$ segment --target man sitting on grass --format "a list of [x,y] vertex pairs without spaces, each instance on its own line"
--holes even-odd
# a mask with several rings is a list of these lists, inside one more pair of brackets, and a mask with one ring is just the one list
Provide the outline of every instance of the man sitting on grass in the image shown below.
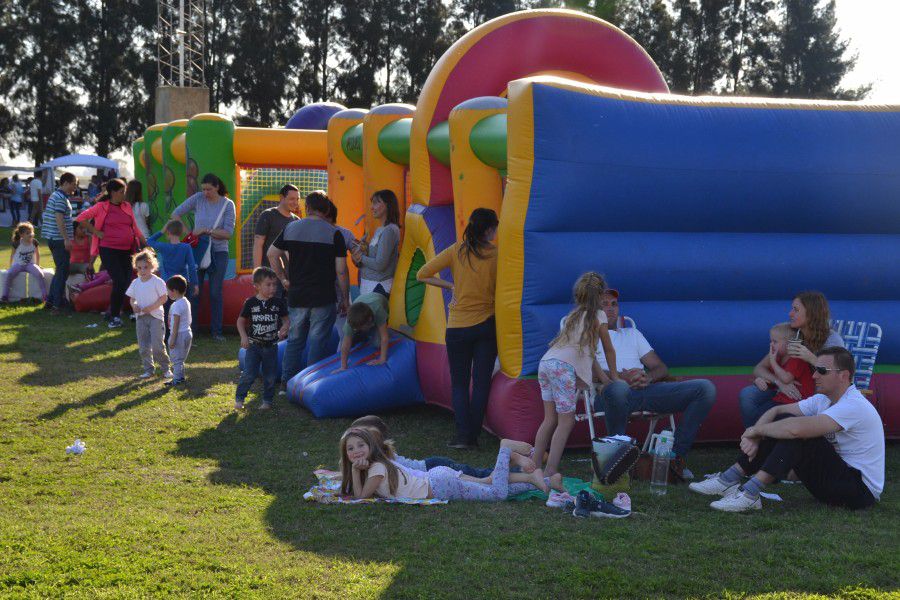
[[[777,405],[762,415],[755,425],[745,431],[739,444],[743,453],[734,465],[702,482],[692,483],[690,489],[701,494],[725,496],[710,505],[717,510],[736,512],[761,508],[760,493],[765,486],[786,477],[791,469],[817,500],[833,505],[857,509],[869,507],[878,500],[884,484],[885,468],[885,447],[883,426],[877,411],[852,383],[855,366],[851,353],[842,347],[828,347],[818,353],[813,376],[818,393],[797,403]],[[741,478],[751,474],[749,481],[739,486]]]
[[370,292],[359,296],[351,305],[348,311],[346,322],[343,327],[340,350],[341,356],[341,367],[333,372],[337,373],[347,369],[350,350],[354,344],[368,340],[371,346],[380,348],[379,358],[368,362],[372,366],[384,364],[387,360],[389,343],[388,320],[388,300],[383,294],[376,292]]

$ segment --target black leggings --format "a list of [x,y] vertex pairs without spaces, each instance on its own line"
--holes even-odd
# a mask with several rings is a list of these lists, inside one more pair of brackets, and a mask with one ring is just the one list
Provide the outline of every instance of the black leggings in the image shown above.
[[[777,480],[784,479],[792,469],[805,486],[817,500],[833,505],[856,509],[866,508],[875,504],[875,498],[862,480],[860,471],[851,467],[839,456],[830,442],[823,437],[785,440],[766,438],[761,439],[755,459],[751,460],[743,453],[737,461],[747,475],[752,475],[761,470],[771,475]],[[781,414],[776,420],[789,417]]]
[[99,253],[103,266],[111,277],[112,283],[112,291],[110,299],[110,318],[116,318],[120,316],[121,310],[125,297],[125,293],[132,279],[133,272],[131,260],[131,252],[127,250],[122,250],[100,247]]

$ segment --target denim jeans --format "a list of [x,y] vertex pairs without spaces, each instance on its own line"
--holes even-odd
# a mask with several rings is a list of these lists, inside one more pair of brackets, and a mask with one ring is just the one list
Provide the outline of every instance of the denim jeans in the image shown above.
[[70,252],[66,250],[64,240],[60,239],[49,239],[47,243],[55,264],[55,272],[51,282],[48,297],[49,304],[55,307],[62,307],[65,303],[65,288],[69,273],[70,259]]
[[761,391],[753,384],[742,389],[739,394],[739,404],[743,425],[748,428],[754,425],[764,413],[778,404],[773,399],[778,390],[771,390]]
[[605,415],[606,425],[608,435],[624,434],[629,414],[636,411],[650,411],[664,413],[682,413],[681,420],[676,430],[673,449],[676,456],[684,457],[690,449],[700,426],[714,404],[716,396],[716,388],[709,380],[699,379],[686,381],[654,383],[643,389],[632,389],[623,380],[615,381],[605,387],[600,398]]
[[276,343],[267,346],[251,343],[245,352],[244,365],[236,392],[236,400],[241,402],[245,400],[250,388],[262,369],[263,389],[263,401],[269,403],[273,401],[277,385],[278,349]]
[[[209,278],[210,318],[210,333],[214,336],[222,335],[223,309],[223,284],[228,265],[228,251],[212,251],[211,256],[211,261],[208,269],[198,269],[198,281],[201,291],[205,278]],[[199,303],[199,296],[195,300],[191,299],[193,320],[192,327],[196,333],[197,312]]]
[[447,328],[445,338],[451,379],[452,401],[456,426],[456,440],[469,443],[476,442],[481,429],[490,390],[493,370],[497,355],[497,347],[495,320],[493,316],[485,321],[474,326],[458,328]]
[[307,364],[314,364],[326,356],[327,347],[331,337],[336,315],[336,305],[332,303],[327,305],[318,307],[289,307],[290,327],[283,359],[282,379],[287,382],[304,368],[303,359],[304,348],[309,344]]
[[[490,476],[493,470],[492,468],[482,468],[474,467],[465,463],[459,463],[448,457],[440,456],[432,456],[424,459],[425,469],[426,471],[439,466],[445,466],[469,476],[479,478],[484,478]],[[509,472],[514,473],[522,471],[519,467],[510,467]]]

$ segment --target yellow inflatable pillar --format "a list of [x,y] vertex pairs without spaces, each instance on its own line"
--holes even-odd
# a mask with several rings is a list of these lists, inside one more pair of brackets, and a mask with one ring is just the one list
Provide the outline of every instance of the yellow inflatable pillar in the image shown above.
[[491,208],[499,215],[503,191],[502,177],[497,169],[484,163],[473,151],[470,142],[471,130],[483,119],[498,114],[505,114],[507,109],[507,99],[487,96],[470,99],[456,106],[449,114],[450,146],[450,156],[456,232],[457,239],[461,239],[470,215],[475,208]]
[[[342,148],[342,138],[352,128],[361,124],[368,111],[364,109],[347,109],[334,114],[328,122],[327,137],[327,150],[328,192],[329,197],[338,207],[338,224],[352,231],[357,238],[363,236],[363,222],[358,225],[354,222],[366,213],[366,204],[364,198],[363,169],[348,157]],[[358,285],[358,270],[347,257],[351,285]]]
[[[413,106],[405,104],[388,104],[373,108],[364,118],[362,144],[363,157],[364,197],[367,206],[374,192],[384,189],[388,189],[394,192],[398,199],[401,218],[405,214],[408,203],[406,196],[406,169],[404,165],[393,162],[383,154],[379,146],[379,137],[386,126],[398,120],[411,117],[415,110]],[[376,226],[370,210],[366,210],[366,231],[374,232]]]

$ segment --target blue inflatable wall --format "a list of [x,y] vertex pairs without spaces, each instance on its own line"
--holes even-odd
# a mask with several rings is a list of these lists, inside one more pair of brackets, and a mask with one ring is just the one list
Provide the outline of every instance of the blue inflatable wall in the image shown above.
[[900,336],[888,333],[900,317],[900,118],[896,108],[854,103],[764,102],[633,94],[610,88],[533,84],[534,164],[524,229],[524,274],[522,288],[522,374],[533,374],[560,319],[570,306],[572,284],[584,270],[599,270],[621,293],[622,313],[632,317],[671,366],[729,366],[754,364],[766,351],[768,326],[786,320],[792,297],[801,290],[818,289],[830,299],[833,318],[879,322],[885,330],[878,363],[900,364]]
[[367,344],[359,344],[352,349],[348,362],[350,369],[337,373],[333,373],[340,365],[340,355],[332,356],[306,368],[288,382],[287,391],[289,401],[307,408],[316,418],[335,417],[353,417],[390,410],[424,402],[417,375],[415,342],[399,334],[392,332],[388,360],[384,365],[370,366],[365,363],[378,358],[379,350]]

